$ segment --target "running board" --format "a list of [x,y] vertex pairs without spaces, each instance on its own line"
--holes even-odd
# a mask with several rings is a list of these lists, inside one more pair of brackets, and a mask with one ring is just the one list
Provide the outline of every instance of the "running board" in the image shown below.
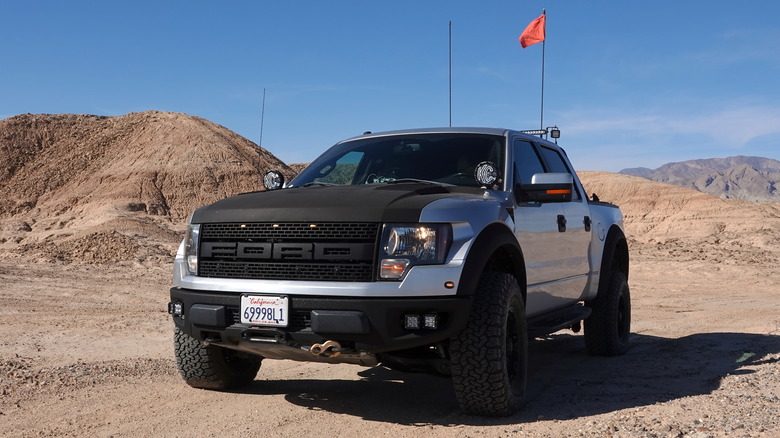
[[591,314],[591,309],[580,304],[577,304],[528,319],[528,334],[530,338],[546,335],[557,331],[577,325]]

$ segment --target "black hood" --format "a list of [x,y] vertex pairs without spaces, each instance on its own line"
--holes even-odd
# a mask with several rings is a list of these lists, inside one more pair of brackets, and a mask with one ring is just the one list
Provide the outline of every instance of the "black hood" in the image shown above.
[[428,204],[441,198],[467,195],[480,196],[484,189],[414,183],[397,183],[393,184],[373,185],[315,186],[243,194],[222,200],[196,210],[192,219],[192,223],[247,222],[418,222],[423,208]]

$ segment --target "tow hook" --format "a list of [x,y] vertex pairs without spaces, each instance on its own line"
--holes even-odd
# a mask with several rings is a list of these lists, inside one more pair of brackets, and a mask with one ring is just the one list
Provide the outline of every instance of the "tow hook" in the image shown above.
[[339,342],[331,340],[329,340],[322,344],[317,343],[311,346],[310,351],[313,355],[334,358],[341,354],[341,346]]

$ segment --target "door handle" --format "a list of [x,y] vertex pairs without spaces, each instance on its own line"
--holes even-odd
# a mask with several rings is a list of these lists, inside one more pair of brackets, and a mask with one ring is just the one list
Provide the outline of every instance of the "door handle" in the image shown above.
[[567,223],[566,219],[564,215],[558,215],[557,218],[558,231],[561,232],[565,232],[566,230],[566,223]]

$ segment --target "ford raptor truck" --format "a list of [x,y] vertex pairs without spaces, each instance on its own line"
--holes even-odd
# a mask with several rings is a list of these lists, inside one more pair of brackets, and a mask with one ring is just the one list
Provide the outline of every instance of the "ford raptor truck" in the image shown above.
[[516,130],[475,128],[440,128],[366,134],[337,143],[288,183],[273,170],[264,176],[265,191],[237,195],[195,210],[176,256],[168,309],[173,318],[175,356],[180,374],[191,387],[224,390],[252,383],[263,360],[272,359],[379,366],[405,371],[423,371],[451,376],[457,402],[464,413],[491,416],[509,415],[524,399],[527,383],[528,341],[563,329],[584,330],[584,342],[590,355],[616,356],[627,351],[630,331],[629,254],[619,207],[589,198],[562,148],[544,139]]

